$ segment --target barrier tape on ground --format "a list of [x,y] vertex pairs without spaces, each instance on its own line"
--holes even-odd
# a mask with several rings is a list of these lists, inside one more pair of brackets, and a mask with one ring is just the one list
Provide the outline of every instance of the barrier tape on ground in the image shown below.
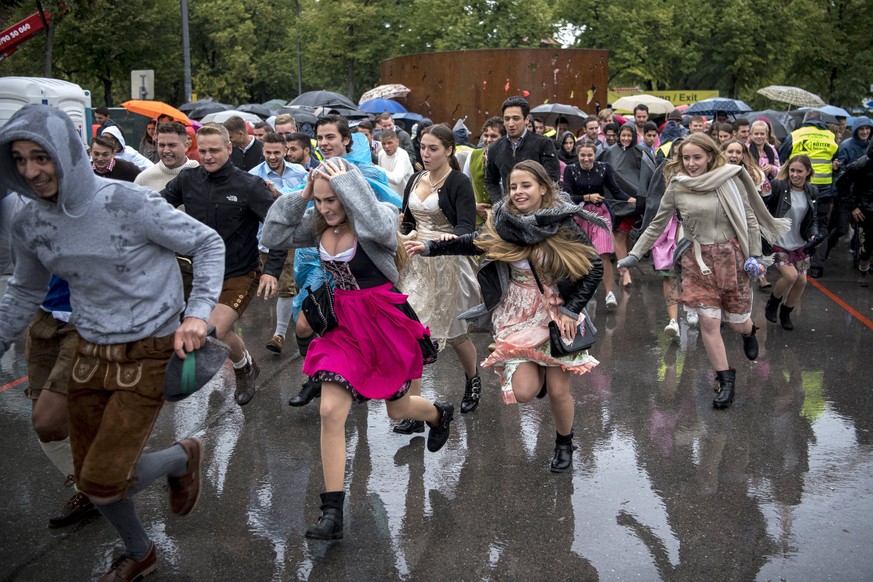
[[0,387],[0,392],[2,392],[19,385],[29,380],[29,376],[25,376],[1,386]]
[[810,277],[807,281],[841,307],[871,330],[873,330],[873,322],[865,317],[859,312],[850,306],[816,280]]

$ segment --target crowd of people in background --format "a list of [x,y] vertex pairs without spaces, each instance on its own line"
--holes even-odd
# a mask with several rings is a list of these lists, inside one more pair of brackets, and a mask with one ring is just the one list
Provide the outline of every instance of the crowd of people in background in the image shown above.
[[[351,404],[384,399],[396,433],[428,432],[428,450],[437,452],[449,437],[457,398],[461,415],[475,413],[483,397],[479,366],[496,370],[505,404],[548,397],[557,434],[549,470],[562,473],[572,468],[574,411],[569,379],[599,364],[587,349],[556,351],[561,341],[569,347],[586,331],[587,307],[602,285],[605,310],[615,310],[648,254],[663,291],[667,337],[679,338],[681,326],[698,326],[717,382],[714,408],[728,408],[736,398],[736,369],[729,364],[722,325],[738,334],[747,359],[758,358],[757,328],[751,317],[753,285],[767,295],[765,321],[794,331],[792,315],[810,277],[822,277],[827,259],[844,244],[852,251],[859,286],[869,285],[873,207],[873,121],[859,116],[850,128],[825,123],[815,109],[780,144],[768,118],[684,116],[675,111],[657,120],[642,103],[625,117],[607,108],[587,118],[539,118],[523,97],[510,97],[471,142],[469,128],[423,119],[406,131],[387,113],[356,123],[334,114],[305,125],[286,113],[253,125],[238,117],[193,129],[166,116],[150,120],[136,150],[104,108],[96,109],[97,129],[87,155],[45,128],[46,121],[75,137],[70,120],[45,106],[27,106],[0,131],[0,163],[7,166],[3,182],[12,194],[3,199],[0,269],[9,263],[8,246],[26,244],[0,308],[0,348],[4,351],[28,327],[35,428],[48,458],[80,488],[50,524],[60,528],[98,511],[116,528],[127,549],[104,579],[129,579],[154,570],[155,552],[128,495],[164,475],[170,484],[172,511],[184,516],[199,496],[200,441],[191,437],[159,452],[139,455],[162,400],[154,392],[172,352],[181,357],[204,344],[207,325],[229,349],[236,403],[246,407],[257,393],[260,367],[234,329],[253,299],[276,300],[276,325],[270,337],[252,339],[283,355],[292,332],[308,380],[288,404],[300,407],[320,398],[324,479],[320,518],[305,534],[318,540],[343,537],[345,425]],[[421,371],[450,345],[465,378],[444,378],[437,403],[421,398]],[[105,261],[77,262],[88,243],[72,234],[90,228],[105,238]],[[337,322],[310,321],[322,289],[330,289]],[[468,334],[471,326],[491,331],[495,339],[483,361]],[[120,410],[109,407],[125,378],[137,395]],[[122,285],[116,285],[119,261],[141,267]],[[30,227],[7,234],[14,212]],[[115,385],[99,370],[113,366],[121,370]],[[46,341],[65,345],[63,350],[32,352]],[[60,245],[38,245],[38,236],[60,236]],[[110,241],[136,237],[136,252]],[[128,423],[129,434],[113,434],[115,421]],[[106,202],[98,212],[86,203],[98,195]],[[134,372],[145,365],[155,371],[143,381]],[[121,353],[105,347],[105,337],[125,347]],[[140,220],[142,231],[130,236],[130,219]],[[131,313],[132,321],[116,317],[113,310]]]

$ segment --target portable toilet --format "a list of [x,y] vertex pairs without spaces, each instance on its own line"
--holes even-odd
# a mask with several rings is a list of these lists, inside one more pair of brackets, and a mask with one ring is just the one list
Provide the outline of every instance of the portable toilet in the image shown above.
[[44,104],[56,107],[64,112],[71,118],[80,134],[84,143],[90,143],[91,107],[90,91],[84,90],[77,84],[57,79],[30,77],[0,77],[0,126],[4,125],[18,109],[28,104]]

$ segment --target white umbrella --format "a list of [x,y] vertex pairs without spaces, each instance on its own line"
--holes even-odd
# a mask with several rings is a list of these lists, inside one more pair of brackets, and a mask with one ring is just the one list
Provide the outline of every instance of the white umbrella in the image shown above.
[[380,85],[364,93],[360,98],[358,103],[359,105],[369,100],[379,98],[391,99],[399,97],[404,97],[412,91],[402,84],[389,84],[387,85]]
[[244,120],[253,124],[263,121],[260,117],[254,114],[246,112],[234,110],[230,110],[208,114],[199,121],[203,124],[210,123],[223,123],[231,117],[236,116],[240,117]]
[[632,112],[635,106],[639,104],[645,104],[649,109],[649,113],[653,115],[664,115],[673,111],[675,107],[670,101],[647,94],[642,94],[638,95],[622,97],[613,103],[612,107],[614,111],[628,112]]
[[827,104],[818,96],[810,92],[796,87],[788,86],[769,86],[756,91],[760,94],[772,100],[787,103],[799,107],[822,107]]

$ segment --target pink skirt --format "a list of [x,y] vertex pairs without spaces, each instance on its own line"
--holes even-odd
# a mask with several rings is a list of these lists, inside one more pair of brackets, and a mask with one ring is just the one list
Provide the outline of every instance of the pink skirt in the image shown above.
[[400,309],[406,305],[407,296],[391,290],[394,285],[387,283],[376,287],[358,290],[335,289],[335,308],[339,325],[323,337],[315,339],[309,347],[303,368],[305,374],[312,376],[321,371],[339,374],[361,395],[370,399],[386,399],[395,395],[406,382],[422,377],[423,357],[419,341],[429,335],[428,329],[418,321],[411,318]]
[[607,224],[609,228],[603,228],[583,219],[577,218],[577,222],[582,229],[591,241],[598,254],[601,255],[614,253],[614,244],[612,230],[611,218],[608,209],[605,204],[598,205],[590,203],[586,203],[582,208],[602,218]]

